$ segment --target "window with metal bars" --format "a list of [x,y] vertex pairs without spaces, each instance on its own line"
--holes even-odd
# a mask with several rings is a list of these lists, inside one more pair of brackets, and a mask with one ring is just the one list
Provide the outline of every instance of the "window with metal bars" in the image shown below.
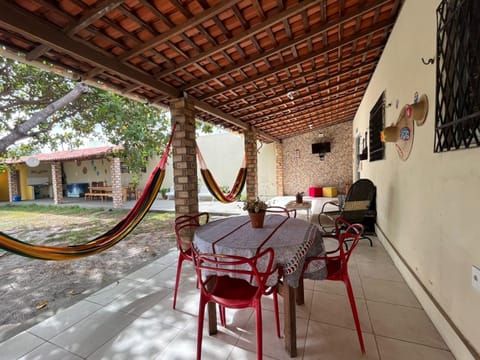
[[385,105],[385,92],[383,92],[375,104],[370,112],[369,129],[370,136],[369,139],[369,158],[370,162],[384,159],[384,144],[381,140],[381,132],[384,127]]
[[435,139],[434,152],[443,152],[480,146],[480,15],[480,0],[443,0],[437,9],[437,70]]

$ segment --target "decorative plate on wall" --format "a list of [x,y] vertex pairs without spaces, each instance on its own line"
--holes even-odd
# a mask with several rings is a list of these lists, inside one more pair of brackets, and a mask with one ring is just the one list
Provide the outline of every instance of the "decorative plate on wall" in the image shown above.
[[407,110],[409,107],[409,105],[405,105],[402,109],[400,113],[399,118],[397,121],[396,126],[399,132],[398,138],[395,144],[399,157],[404,161],[408,159],[413,145],[414,131],[414,125],[413,118],[407,114]]

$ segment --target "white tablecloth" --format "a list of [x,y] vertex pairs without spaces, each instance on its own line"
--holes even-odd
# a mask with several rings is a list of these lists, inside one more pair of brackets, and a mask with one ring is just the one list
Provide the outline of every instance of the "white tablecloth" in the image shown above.
[[[274,249],[275,255],[275,263],[283,267],[285,281],[292,287],[297,287],[306,258],[326,254],[321,234],[316,226],[300,219],[288,218],[281,215],[267,215],[262,229],[252,229],[248,216],[236,216],[210,222],[197,229],[193,241],[195,248],[202,253],[212,253],[250,257],[255,256],[259,250],[263,250],[270,247]],[[326,275],[326,267],[324,261],[315,261],[309,269],[309,278],[323,279]]]

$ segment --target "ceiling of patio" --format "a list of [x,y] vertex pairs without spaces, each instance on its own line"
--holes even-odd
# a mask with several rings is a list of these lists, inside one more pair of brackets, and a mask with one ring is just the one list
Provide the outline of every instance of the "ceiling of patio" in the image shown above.
[[200,119],[238,132],[252,125],[257,129],[260,138],[266,141],[275,141],[324,127],[352,120],[369,82],[401,7],[402,0],[155,0],[57,0],[2,0],[0,15],[0,42],[11,54],[20,54],[33,63],[50,63],[77,78],[156,105],[168,107],[170,100],[185,95],[192,99]]

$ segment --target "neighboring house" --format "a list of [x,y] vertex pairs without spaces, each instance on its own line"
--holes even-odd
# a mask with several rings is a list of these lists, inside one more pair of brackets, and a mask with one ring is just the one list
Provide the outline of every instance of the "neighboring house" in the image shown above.
[[[112,185],[112,152],[116,147],[108,146],[59,152],[23,157],[17,160],[8,161],[10,165],[15,165],[18,176],[15,185],[18,190],[13,195],[19,196],[18,200],[31,200],[43,198],[54,198],[52,165],[53,161],[61,164],[62,173],[63,197],[77,197],[85,192],[84,188],[93,182],[101,182]],[[219,186],[229,189],[233,184],[244,157],[243,136],[232,133],[221,133],[201,136],[196,140],[208,166]],[[259,143],[259,195],[263,198],[269,198],[277,195],[275,185],[275,165],[273,145]],[[149,160],[145,173],[140,174],[138,188],[143,189],[151,173],[159,160],[159,156]],[[169,188],[169,198],[173,198],[173,176],[171,160],[167,162],[166,174],[162,188]],[[0,174],[0,201],[10,201],[7,174]],[[212,200],[199,172],[199,195],[202,200]],[[121,186],[126,188],[131,182],[133,177],[120,165]],[[28,167],[28,158],[39,159],[39,164],[34,167]]]
[[5,162],[10,166],[5,185],[5,177],[0,178],[1,195],[5,193],[5,186],[8,190],[8,201],[32,200],[43,198],[53,198],[57,204],[62,201],[63,197],[79,197],[88,191],[88,187],[93,181],[120,187],[128,185],[128,178],[121,182],[115,181],[115,173],[120,178],[121,171],[120,160],[115,156],[115,152],[123,147],[106,146],[100,147],[26,156]]

